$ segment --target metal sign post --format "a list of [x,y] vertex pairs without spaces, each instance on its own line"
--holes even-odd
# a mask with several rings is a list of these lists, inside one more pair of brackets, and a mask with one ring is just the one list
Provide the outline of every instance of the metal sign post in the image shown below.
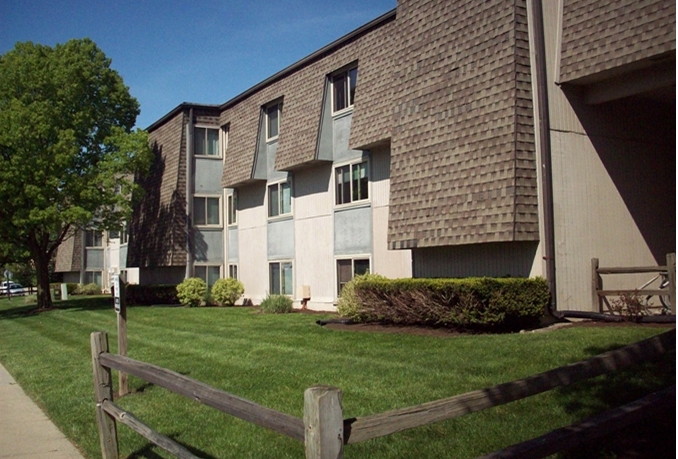
[[[127,356],[127,339],[126,316],[125,291],[125,284],[120,279],[119,274],[112,274],[112,283],[114,302],[114,308],[116,312],[117,319],[118,341],[118,354],[122,356]],[[128,375],[123,372],[118,372],[119,380],[119,395],[122,396],[129,393],[128,384]]]

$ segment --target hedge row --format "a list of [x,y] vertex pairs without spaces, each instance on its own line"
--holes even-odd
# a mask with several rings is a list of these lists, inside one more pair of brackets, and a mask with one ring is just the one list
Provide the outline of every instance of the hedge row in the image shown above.
[[388,279],[370,274],[363,276],[358,276],[344,287],[338,309],[341,314],[358,322],[444,327],[456,329],[491,331],[515,331],[538,326],[550,299],[547,282],[540,278],[478,278],[456,279]]
[[177,297],[176,285],[170,285],[166,284],[160,285],[147,285],[127,284],[125,292],[126,304],[130,306],[170,305],[176,305],[180,303]]

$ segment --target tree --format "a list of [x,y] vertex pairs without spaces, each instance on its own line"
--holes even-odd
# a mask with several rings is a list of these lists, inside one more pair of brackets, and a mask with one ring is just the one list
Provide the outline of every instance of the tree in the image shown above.
[[146,132],[133,129],[140,108],[137,100],[131,96],[120,75],[110,67],[111,62],[91,39],[77,39],[51,47],[30,43],[16,43],[15,48],[0,57],[0,239],[2,252],[30,257],[36,268],[39,308],[52,307],[49,289],[49,264],[60,244],[79,229],[116,229],[131,215],[131,201],[138,191],[133,177],[148,170],[152,156]]

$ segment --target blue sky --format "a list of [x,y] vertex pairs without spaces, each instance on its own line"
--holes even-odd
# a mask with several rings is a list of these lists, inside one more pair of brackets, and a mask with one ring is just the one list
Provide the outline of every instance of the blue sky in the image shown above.
[[395,8],[395,0],[113,0],[1,0],[0,5],[0,54],[7,53],[18,41],[29,41],[51,46],[76,38],[90,37],[112,61],[112,67],[121,74],[131,93],[141,103],[141,113],[137,120],[137,127],[145,128],[182,102],[221,104],[282,69],[366,23]]

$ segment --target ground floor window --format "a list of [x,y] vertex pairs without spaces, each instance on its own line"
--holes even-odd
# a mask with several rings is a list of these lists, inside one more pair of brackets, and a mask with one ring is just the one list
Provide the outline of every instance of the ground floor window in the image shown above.
[[85,274],[84,279],[84,283],[85,285],[93,283],[97,285],[101,288],[102,286],[102,272],[100,271],[86,271]]
[[229,264],[228,267],[228,277],[235,279],[238,279],[238,265],[236,264]]
[[213,286],[216,281],[221,277],[221,266],[217,265],[195,265],[194,268],[194,276],[203,279],[209,287]]
[[270,288],[269,293],[274,294],[293,295],[293,275],[292,264],[291,260],[286,262],[275,262],[269,263],[269,274]]
[[370,260],[367,258],[356,258],[352,259],[343,259],[337,260],[337,293],[339,297],[345,284],[352,280],[354,276],[364,274],[370,271]]

